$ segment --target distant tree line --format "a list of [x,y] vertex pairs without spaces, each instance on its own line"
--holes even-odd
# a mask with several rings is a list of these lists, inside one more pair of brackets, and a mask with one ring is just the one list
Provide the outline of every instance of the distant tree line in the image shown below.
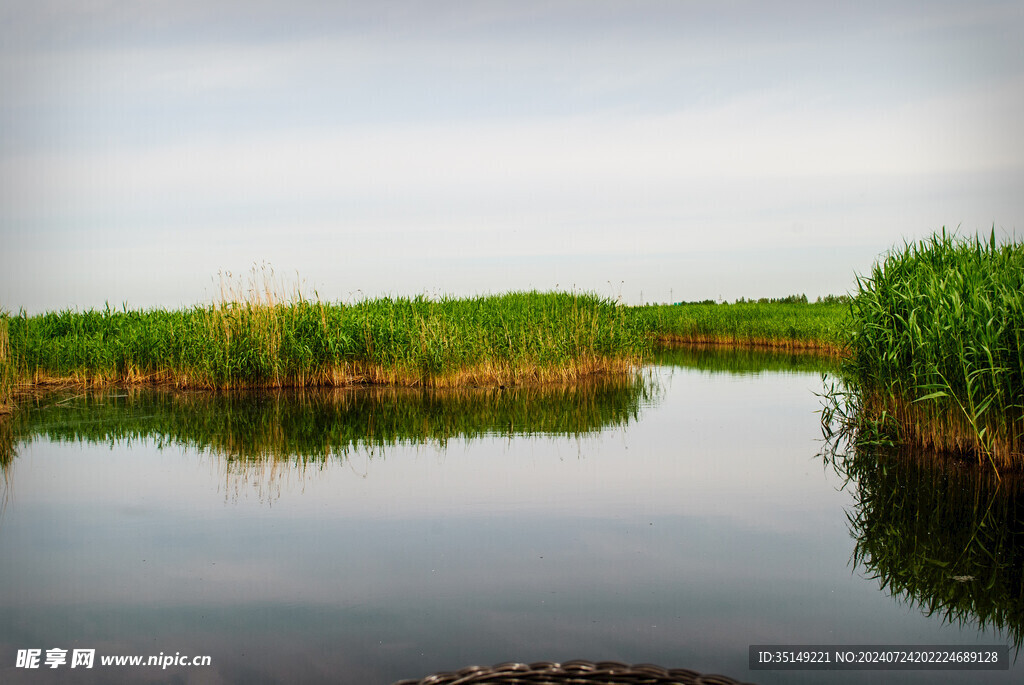
[[[753,298],[747,299],[742,297],[737,299],[734,303],[739,304],[807,304],[809,300],[805,294],[794,294],[785,297],[777,298]],[[850,300],[849,295],[827,295],[814,300],[818,304],[847,304]],[[702,305],[729,304],[725,301],[719,302],[713,299],[706,299],[701,301],[684,301],[673,303],[676,305]]]

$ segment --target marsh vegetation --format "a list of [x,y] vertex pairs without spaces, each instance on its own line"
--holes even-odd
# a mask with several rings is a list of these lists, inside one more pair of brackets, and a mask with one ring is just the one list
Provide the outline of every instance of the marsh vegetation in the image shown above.
[[785,351],[806,350],[835,355],[841,354],[845,346],[845,335],[848,328],[849,307],[842,299],[832,298],[822,302],[808,303],[805,298],[789,297],[774,301],[740,301],[730,304],[698,303],[678,305],[658,305],[636,308],[633,313],[656,340],[666,344],[718,345],[767,348]]
[[943,232],[888,254],[875,265],[870,275],[860,279],[851,308],[850,355],[843,372],[846,389],[826,412],[826,417],[843,415],[849,430],[873,442],[884,442],[966,457],[999,471],[1024,468],[1024,244],[997,244],[994,233],[987,239],[957,239]]
[[889,442],[965,456],[1000,470],[1024,467],[1024,250],[1019,243],[997,244],[995,237],[958,240],[944,232],[888,253],[858,282],[854,296],[830,297],[811,303],[801,294],[773,300],[631,306],[594,294],[521,292],[465,298],[387,297],[332,304],[283,289],[255,269],[247,287],[228,284],[217,303],[174,311],[111,309],[0,316],[0,396],[7,407],[16,389],[51,384],[90,386],[146,384],[205,389],[339,387],[360,384],[423,387],[496,387],[570,383],[600,376],[634,373],[659,349],[693,345],[700,355],[717,346],[843,357],[844,394],[834,394],[825,417],[845,416],[850,428]]
[[66,311],[10,318],[10,337],[18,362],[17,375],[31,383],[68,382],[89,385],[144,382],[203,388],[344,386],[359,383],[419,386],[465,386],[533,382],[563,382],[635,367],[651,344],[638,322],[609,300],[590,295],[534,292],[464,299],[380,298],[347,305],[300,299],[283,303],[262,294],[179,311],[153,310]]
[[6,312],[0,311],[0,417],[13,411],[12,399],[16,381],[17,366],[10,347],[9,336],[9,317]]
[[23,314],[5,318],[11,345],[0,349],[0,391],[8,398],[16,385],[74,384],[84,386],[149,383],[183,388],[332,387],[361,384],[431,387],[470,387],[573,382],[599,375],[635,371],[656,347],[681,343],[763,346],[792,351],[805,349],[836,353],[845,309],[837,303],[780,302],[628,307],[593,294],[528,292],[470,298],[376,298],[345,305],[301,297],[282,298],[271,288],[252,287],[227,293],[217,304],[175,311],[114,309],[52,312],[35,316]]

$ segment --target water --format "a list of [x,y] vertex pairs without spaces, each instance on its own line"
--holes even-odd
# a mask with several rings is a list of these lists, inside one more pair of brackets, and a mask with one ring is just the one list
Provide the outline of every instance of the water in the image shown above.
[[[17,416],[7,439],[16,453],[5,467],[5,506],[0,523],[0,682],[386,683],[475,664],[584,658],[683,667],[760,683],[866,682],[873,673],[748,671],[750,644],[1008,644],[1020,630],[1012,587],[991,601],[986,629],[970,611],[962,620],[924,612],[920,602],[940,579],[903,568],[899,549],[880,569],[904,585],[884,587],[854,551],[899,546],[850,523],[866,512],[873,531],[888,529],[916,505],[901,501],[894,515],[823,464],[817,414],[821,378],[803,362],[681,353],[667,358],[644,379],[572,389],[430,393],[383,391],[217,396],[115,391],[97,396],[46,398]],[[18,649],[96,649],[95,668],[16,668]],[[885,672],[885,682],[1018,682],[1020,665],[1006,673]],[[100,655],[174,655],[210,655],[211,666],[160,667],[99,666]]]

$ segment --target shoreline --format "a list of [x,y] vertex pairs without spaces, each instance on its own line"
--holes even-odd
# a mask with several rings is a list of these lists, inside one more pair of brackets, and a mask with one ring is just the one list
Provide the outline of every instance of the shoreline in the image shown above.
[[[146,373],[115,374],[97,373],[79,373],[63,376],[36,372],[33,379],[13,382],[12,399],[42,391],[66,388],[91,389],[144,387],[177,390],[216,392],[238,390],[368,387],[431,388],[496,388],[578,383],[605,376],[627,374],[641,369],[649,360],[650,354],[600,357],[573,361],[559,366],[519,365],[485,363],[471,365],[448,372],[425,374],[422,369],[406,367],[392,368],[361,362],[353,362],[300,375],[286,374],[276,378],[256,380],[232,380],[226,383],[218,383],[183,370],[168,369]],[[827,357],[841,359],[849,354],[844,348],[829,342],[802,339],[794,340],[737,339],[732,337],[686,336],[668,334],[655,337],[650,352],[712,348],[741,351],[745,350]],[[11,405],[0,405],[0,416],[16,411]]]
[[[496,388],[584,383],[596,378],[629,374],[640,369],[644,363],[643,358],[623,356],[580,360],[559,367],[548,367],[530,364],[513,367],[508,365],[478,364],[435,375],[426,375],[418,368],[389,368],[361,363],[353,363],[299,376],[286,375],[281,377],[259,380],[233,380],[227,383],[219,383],[189,375],[188,371],[168,370],[143,374],[111,375],[107,374],[58,376],[38,373],[35,379],[14,383],[12,395],[13,399],[41,391],[75,388],[89,390],[119,387],[128,388],[156,388],[172,390],[218,392],[237,390],[374,387],[458,389],[463,388]],[[9,406],[0,406],[0,415],[14,411]]]
[[678,348],[705,347],[733,348],[739,350],[760,350],[773,352],[815,355],[843,358],[850,356],[848,349],[841,345],[827,341],[802,339],[745,339],[726,336],[662,334],[655,338],[656,344],[668,349]]
[[833,302],[807,303],[806,298],[754,303],[627,306],[595,294],[531,291],[463,298],[381,298],[349,304],[302,300],[284,303],[271,294],[183,309],[59,311],[30,316],[25,313],[0,316],[0,404],[29,388],[58,386],[97,387],[113,384],[163,385],[177,388],[292,387],[379,385],[452,387],[481,385],[494,386],[572,381],[595,374],[622,373],[638,368],[658,346],[728,345],[743,348],[836,355],[848,308]]

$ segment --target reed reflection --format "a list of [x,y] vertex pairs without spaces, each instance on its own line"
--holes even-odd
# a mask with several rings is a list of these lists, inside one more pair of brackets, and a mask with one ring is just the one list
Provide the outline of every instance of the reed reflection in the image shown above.
[[657,400],[659,389],[649,373],[558,385],[465,389],[410,389],[379,387],[219,393],[200,392],[186,393],[146,389],[122,389],[37,398],[19,409],[10,422],[3,447],[3,464],[7,475],[18,445],[41,437],[55,442],[105,444],[150,440],[160,448],[175,446],[211,453],[223,459],[228,476],[236,475],[248,483],[277,477],[285,470],[344,459],[358,452],[376,457],[395,445],[432,445],[443,449],[451,440],[473,440],[489,437],[555,436],[582,437],[637,421],[642,407]]
[[691,344],[663,348],[656,351],[648,361],[653,364],[695,369],[712,373],[725,373],[737,375],[753,375],[765,372],[815,373],[836,372],[839,361],[836,357],[811,351],[788,351],[772,348],[739,348],[727,345],[712,345]]
[[0,478],[3,482],[0,498],[0,520],[6,508],[11,486],[11,466],[16,454],[12,417],[0,416]]
[[855,486],[855,505],[847,515],[856,541],[852,561],[878,582],[885,593],[953,624],[997,629],[1019,651],[1024,643],[1024,479],[1019,475],[998,478],[969,464],[865,447],[858,453],[848,453],[839,464]]

